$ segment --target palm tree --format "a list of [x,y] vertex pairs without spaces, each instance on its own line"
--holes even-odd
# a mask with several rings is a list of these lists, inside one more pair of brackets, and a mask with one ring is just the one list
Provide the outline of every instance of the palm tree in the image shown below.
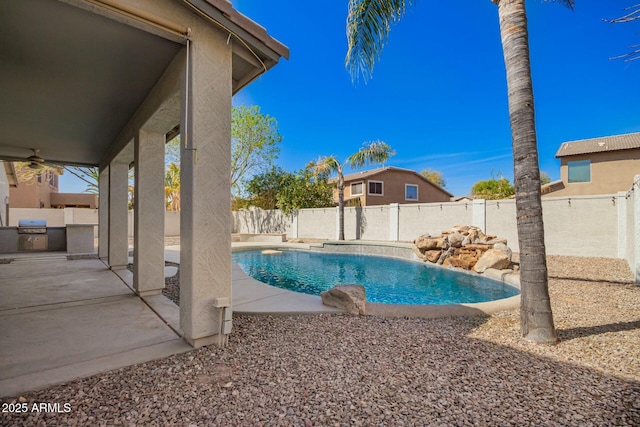
[[[521,280],[521,334],[528,341],[553,344],[557,342],[548,290],[548,283],[540,185],[540,177],[535,126],[535,120],[525,0],[490,0],[497,5],[506,71],[514,164],[514,181],[516,193],[516,206],[517,224],[520,252]],[[404,15],[407,5],[412,5],[416,0],[350,0],[347,21],[348,52],[346,58],[346,65],[354,81],[361,74],[366,79],[371,76],[375,63],[379,58],[393,23],[398,22]],[[556,0],[573,10],[574,0]]]
[[338,201],[339,213],[339,240],[344,240],[344,189],[345,185],[344,178],[344,168],[348,165],[352,168],[360,168],[367,164],[379,163],[383,163],[395,153],[387,143],[380,141],[375,141],[370,143],[365,143],[363,147],[357,152],[348,157],[344,162],[340,162],[335,156],[321,157],[317,163],[311,165],[315,170],[316,174],[327,174],[337,173],[337,179]]
[[176,211],[180,211],[180,167],[176,163],[172,162],[168,165],[165,177],[165,194],[167,210]]

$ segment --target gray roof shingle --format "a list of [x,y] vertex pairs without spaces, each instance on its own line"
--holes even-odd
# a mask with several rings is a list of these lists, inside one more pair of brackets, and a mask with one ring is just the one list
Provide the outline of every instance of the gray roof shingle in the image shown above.
[[640,148],[640,132],[581,140],[566,142],[561,145],[555,156],[557,158],[575,155],[602,152]]

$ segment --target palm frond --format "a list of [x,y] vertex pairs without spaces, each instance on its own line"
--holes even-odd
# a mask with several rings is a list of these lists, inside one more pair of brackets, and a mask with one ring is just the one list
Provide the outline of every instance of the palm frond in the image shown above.
[[615,23],[624,23],[629,22],[640,19],[640,3],[635,5],[631,6],[625,8],[625,15],[618,18],[613,19],[609,20],[605,19],[604,22]]
[[359,151],[348,157],[347,161],[351,167],[356,168],[362,167],[367,164],[374,164],[378,163],[382,164],[391,156],[395,155],[395,151],[385,142],[381,141],[374,141],[369,143],[365,143],[363,147]]
[[379,58],[387,41],[392,24],[398,22],[406,12],[407,5],[411,6],[416,0],[350,0],[349,5],[346,25],[347,31],[348,50],[346,56],[345,65],[351,76],[352,81],[356,81],[361,74],[365,82],[372,76],[375,63]]
[[544,0],[546,1],[550,1],[560,3],[566,7],[572,10],[574,10],[575,2],[575,0]]
[[315,173],[320,174],[324,174],[329,175],[335,172],[341,173],[342,166],[335,156],[326,156],[324,157],[320,157],[317,162],[315,162],[313,166]]

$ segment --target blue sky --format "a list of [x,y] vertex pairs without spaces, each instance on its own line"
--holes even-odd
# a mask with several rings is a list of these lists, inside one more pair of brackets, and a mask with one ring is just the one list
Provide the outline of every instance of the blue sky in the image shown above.
[[[287,170],[296,170],[322,155],[335,155],[343,159],[360,148],[365,141],[384,140],[398,152],[386,165],[419,170],[429,168],[441,171],[447,183],[446,188],[455,195],[467,195],[474,182],[500,173],[512,181],[513,171],[506,85],[496,6],[489,0],[463,0],[456,2],[418,1],[403,20],[392,29],[389,41],[370,81],[353,84],[344,66],[346,47],[345,24],[348,0],[312,2],[233,0],[234,7],[267,29],[268,33],[289,47],[292,55],[235,96],[233,105],[260,105],[262,112],[277,118],[283,139],[277,164]],[[540,162],[541,169],[554,180],[559,178],[559,161],[553,157],[560,144],[566,141],[640,131],[640,61],[628,63],[608,58],[627,52],[630,45],[640,43],[640,21],[626,24],[607,24],[601,19],[622,16],[624,7],[634,4],[633,0],[578,1],[574,13],[560,5],[540,0],[529,0],[527,4]],[[83,191],[65,188],[61,191]]]

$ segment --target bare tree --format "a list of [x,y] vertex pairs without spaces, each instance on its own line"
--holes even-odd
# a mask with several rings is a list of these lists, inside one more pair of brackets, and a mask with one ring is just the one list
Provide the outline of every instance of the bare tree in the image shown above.
[[[624,9],[625,13],[622,17],[609,20],[605,19],[604,21],[610,23],[626,23],[634,21],[640,19],[640,4],[635,4]],[[630,52],[610,58],[612,60],[622,59],[625,62],[629,62],[634,61],[640,59],[640,44],[636,44],[629,46]]]

